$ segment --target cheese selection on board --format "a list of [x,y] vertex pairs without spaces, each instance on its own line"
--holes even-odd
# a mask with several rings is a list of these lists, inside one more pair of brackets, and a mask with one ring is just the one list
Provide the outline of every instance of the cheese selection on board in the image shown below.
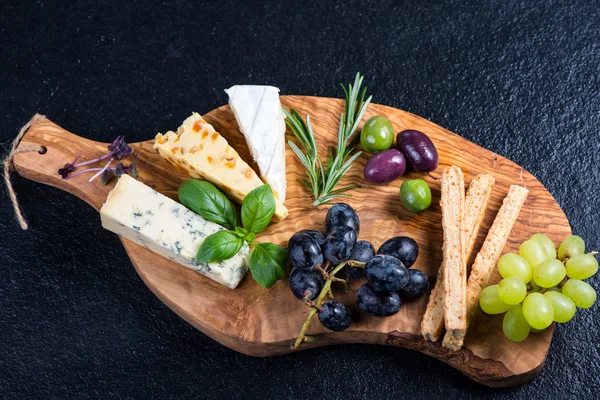
[[220,226],[207,220],[171,199],[159,193],[128,175],[122,175],[107,199],[100,212],[103,227],[160,255],[174,261],[232,289],[240,283],[248,268],[249,249],[246,243],[231,259],[211,263],[204,263],[196,260],[196,255],[205,237],[225,229]]
[[[197,113],[190,115],[176,131],[169,131],[164,134],[156,134],[154,146],[165,160],[183,172],[195,178],[208,180],[216,185],[234,200],[241,203],[247,194],[254,189],[264,184],[253,169],[249,166],[218,132]],[[281,201],[276,200],[275,220],[279,221],[287,217],[288,211]]]
[[272,188],[276,198],[285,203],[286,189],[285,146],[285,135],[286,127],[279,97],[279,89],[271,86],[245,85],[236,85],[224,91],[229,95],[229,103],[238,123],[240,132],[244,135],[249,148],[255,161],[259,168],[261,176]]
[[[520,246],[519,253],[501,255],[529,193],[526,188],[512,184],[469,273],[467,265],[487,209],[495,179],[490,175],[474,175],[465,196],[465,176],[460,168],[447,164],[437,184],[441,194],[443,245],[439,250],[443,260],[432,292],[427,274],[414,267],[420,251],[415,239],[403,235],[390,238],[377,249],[368,240],[359,240],[360,222],[356,209],[345,203],[330,204],[334,198],[349,196],[346,192],[360,187],[355,185],[337,186],[359,156],[372,153],[362,172],[366,183],[389,185],[408,171],[429,174],[439,168],[437,147],[425,133],[409,128],[398,133],[394,144],[394,125],[383,115],[372,116],[358,129],[372,96],[361,90],[362,78],[358,73],[353,85],[343,86],[346,97],[338,131],[337,145],[329,149],[326,160],[321,159],[309,116],[281,108],[278,87],[239,84],[226,89],[232,114],[259,169],[260,176],[200,114],[192,113],[177,130],[156,135],[153,146],[167,163],[193,178],[180,184],[178,194],[180,204],[137,180],[137,156],[120,135],[108,148],[109,153],[92,160],[78,162],[81,153],[57,172],[66,180],[85,172],[95,172],[90,182],[101,176],[104,185],[114,177],[120,177],[100,211],[103,227],[154,252],[232,289],[238,286],[248,269],[257,283],[268,289],[285,276],[289,259],[291,267],[288,281],[292,294],[311,308],[292,349],[304,344],[311,319],[316,316],[324,327],[332,331],[345,331],[354,321],[350,308],[334,299],[333,283],[361,279],[362,285],[355,291],[358,310],[375,317],[387,317],[400,312],[405,301],[429,294],[429,301],[420,325],[423,338],[456,352],[464,346],[469,326],[478,307],[487,314],[504,314],[502,328],[505,336],[515,342],[525,340],[533,330],[543,330],[555,322],[569,322],[577,308],[590,308],[597,298],[594,289],[584,281],[596,273],[599,267],[593,253],[586,253],[582,238],[569,235],[558,247],[544,234],[535,234]],[[314,196],[313,207],[329,205],[323,231],[302,229],[290,236],[287,248],[260,241],[260,234],[270,225],[289,216],[284,202],[287,194],[285,143],[286,124],[297,140],[287,142],[307,175],[301,182]],[[401,215],[426,213],[432,202],[431,189],[425,179],[404,179],[400,186]],[[503,279],[498,285],[487,285],[496,266]],[[103,168],[88,168],[92,163],[108,161]],[[121,160],[130,155],[134,159],[129,165]],[[74,172],[80,166],[88,166],[86,170]],[[363,190],[378,190],[372,184]],[[238,209],[231,199],[242,205]]]

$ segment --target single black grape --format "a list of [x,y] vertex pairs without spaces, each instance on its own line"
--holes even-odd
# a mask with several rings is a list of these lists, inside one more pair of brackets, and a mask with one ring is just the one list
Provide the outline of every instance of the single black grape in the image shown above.
[[320,322],[328,329],[334,331],[342,331],[348,328],[351,323],[351,312],[343,303],[336,301],[330,301],[323,303],[318,312]]
[[374,316],[383,317],[395,314],[400,310],[402,305],[400,297],[397,292],[378,292],[369,284],[365,284],[360,287],[357,293],[357,306],[363,311]]
[[[375,253],[373,245],[369,242],[364,240],[360,240],[356,242],[356,243],[348,259],[356,261],[365,262],[365,263],[369,261],[374,257]],[[353,278],[360,278],[364,273],[364,267],[353,267],[346,265],[343,270],[347,275]]]
[[296,233],[301,233],[306,234],[313,238],[320,246],[322,245],[325,239],[325,235],[321,232],[315,230],[311,230],[305,229],[307,230],[302,230]]
[[316,299],[321,291],[324,283],[324,279],[320,273],[316,271],[307,271],[294,268],[290,274],[289,279],[290,288],[295,297],[302,299],[305,297],[312,301]]
[[354,229],[358,235],[360,231],[360,224],[358,216],[352,207],[344,203],[335,203],[328,211],[326,217],[326,231],[328,235],[335,229],[344,226],[348,226]]
[[418,270],[411,270],[408,269],[409,279],[406,285],[399,290],[399,293],[402,298],[416,298],[421,296],[428,290],[429,286],[429,282],[428,278],[422,271]]
[[418,256],[419,248],[415,240],[409,237],[403,236],[398,236],[388,240],[382,244],[377,253],[392,256],[400,260],[406,268],[410,268],[415,262]]
[[321,248],[319,245],[309,234],[298,232],[291,237],[288,244],[289,259],[293,267],[304,270],[313,270],[316,265],[323,263],[323,253]]
[[370,260],[365,266],[365,275],[367,280],[375,290],[382,292],[395,292],[402,288],[409,280],[408,270],[404,266],[401,261],[394,257],[386,255],[377,255]]
[[348,226],[340,226],[329,233],[322,246],[325,259],[329,260],[334,264],[339,264],[349,259],[349,258],[357,240],[357,232],[352,228]]

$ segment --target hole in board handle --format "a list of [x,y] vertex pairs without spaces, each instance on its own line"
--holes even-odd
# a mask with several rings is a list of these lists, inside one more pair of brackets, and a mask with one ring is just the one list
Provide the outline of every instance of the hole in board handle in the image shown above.
[[38,152],[39,154],[43,154],[42,155],[47,153],[47,147],[45,146],[41,146],[41,148]]

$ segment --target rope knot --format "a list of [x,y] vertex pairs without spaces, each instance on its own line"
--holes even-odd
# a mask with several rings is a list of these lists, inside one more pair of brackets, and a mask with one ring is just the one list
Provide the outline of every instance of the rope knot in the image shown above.
[[37,151],[41,154],[46,153],[46,148],[42,146],[32,145],[19,147],[19,144],[29,128],[34,124],[47,119],[44,115],[36,114],[20,129],[18,134],[12,143],[10,151],[3,161],[4,173],[4,178],[15,213],[21,227],[24,231],[28,229],[28,225],[23,215],[17,200],[16,194],[12,185],[10,177],[11,170],[14,170],[14,157],[17,153]]

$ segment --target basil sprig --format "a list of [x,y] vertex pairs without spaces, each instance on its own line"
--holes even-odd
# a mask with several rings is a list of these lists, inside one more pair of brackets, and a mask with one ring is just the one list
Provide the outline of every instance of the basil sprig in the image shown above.
[[262,286],[266,288],[272,287],[276,281],[284,277],[288,256],[287,250],[272,243],[253,243],[257,234],[265,230],[276,210],[276,201],[269,185],[265,184],[252,190],[243,200],[241,210],[242,225],[240,227],[233,203],[210,182],[198,180],[191,180],[183,183],[180,187],[178,192],[180,200],[184,205],[206,219],[230,229],[217,232],[205,238],[201,245],[196,257],[198,261],[207,263],[223,261],[232,257],[239,252],[244,242],[253,247],[250,257],[250,268],[253,278]]

